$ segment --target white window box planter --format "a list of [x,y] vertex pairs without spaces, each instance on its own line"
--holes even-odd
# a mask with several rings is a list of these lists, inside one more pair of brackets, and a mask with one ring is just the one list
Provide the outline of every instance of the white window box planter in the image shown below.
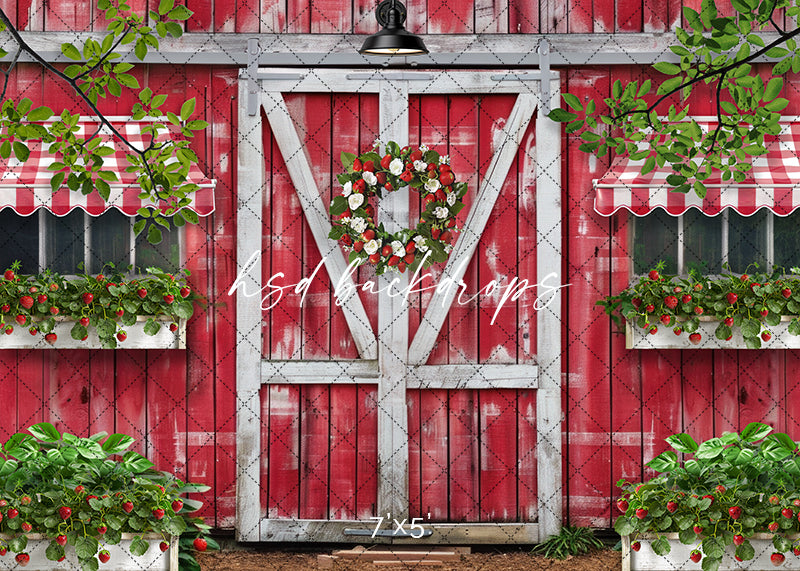
[[[144,536],[150,544],[148,551],[142,556],[132,556],[129,550],[131,542],[135,535],[130,533],[123,533],[121,543],[114,545],[104,545],[111,555],[110,561],[99,566],[104,571],[178,571],[178,538],[173,536],[170,540],[170,548],[165,552],[161,552],[158,545],[162,539],[160,535],[150,534]],[[66,556],[65,561],[59,562],[52,561],[46,558],[45,552],[51,540],[45,539],[36,534],[30,534],[28,538],[28,546],[25,552],[29,554],[31,560],[25,569],[41,571],[71,571],[80,569],[80,565],[73,546],[65,546]],[[23,569],[15,562],[15,553],[9,552],[4,556],[0,557],[0,571]]]
[[[696,345],[689,342],[689,334],[685,332],[680,335],[675,335],[672,326],[668,327],[661,324],[656,315],[654,324],[658,325],[658,331],[654,334],[649,334],[647,329],[638,327],[626,320],[626,349],[748,349],[741,333],[741,329],[737,327],[733,328],[731,340],[727,341],[716,338],[714,333],[720,321],[715,318],[701,316],[698,331],[702,337],[701,342]],[[773,337],[767,342],[762,341],[762,349],[800,349],[800,336],[792,335],[787,331],[792,317],[783,315],[781,322],[776,326],[764,326],[761,330],[768,329]]]
[[[88,337],[85,341],[73,339],[70,334],[72,327],[76,324],[74,319],[63,317],[56,317],[54,332],[57,336],[55,343],[48,343],[42,334],[31,335],[27,327],[18,326],[11,319],[10,324],[14,325],[14,330],[10,335],[0,331],[0,349],[103,349],[95,328],[90,326]],[[169,317],[163,316],[156,319],[163,324],[158,334],[151,336],[144,333],[144,326],[148,318],[140,315],[133,326],[121,326],[127,334],[127,339],[117,344],[117,349],[186,349],[186,320],[178,320],[178,329],[173,333],[168,326],[172,321]]]
[[[641,549],[637,552],[630,549],[631,540],[630,536],[622,536],[622,571],[699,571],[702,561],[696,564],[690,560],[690,553],[697,545],[684,545],[678,539],[678,533],[669,533],[665,535],[670,542],[671,552],[665,556],[655,555],[650,546],[650,541],[655,536],[640,536]],[[739,562],[734,559],[734,547],[729,545],[718,571],[744,570],[755,571],[765,571],[775,569],[770,559],[775,550],[772,543],[772,534],[757,534],[749,539],[755,551],[755,557],[748,561]],[[780,569],[800,570],[800,558],[790,553],[784,553],[786,558]],[[798,536],[788,536],[793,540]]]

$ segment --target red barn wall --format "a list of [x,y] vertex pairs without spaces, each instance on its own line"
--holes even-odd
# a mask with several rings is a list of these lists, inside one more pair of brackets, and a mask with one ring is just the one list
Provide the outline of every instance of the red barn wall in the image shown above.
[[[186,351],[0,351],[0,397],[7,407],[0,428],[0,439],[37,421],[49,420],[61,429],[84,436],[101,430],[126,432],[140,439],[138,446],[162,468],[214,486],[203,512],[217,528],[233,528],[235,483],[235,311],[227,292],[236,275],[236,166],[237,68],[151,65],[139,73],[141,83],[171,95],[167,105],[176,111],[184,99],[197,96],[200,112],[211,126],[195,144],[205,174],[217,180],[215,213],[187,232],[188,258],[192,287],[208,295],[209,307],[198,311],[190,323]],[[618,478],[644,478],[643,462],[662,450],[664,436],[684,430],[701,439],[758,419],[798,438],[798,421],[787,405],[800,384],[800,353],[792,351],[628,351],[594,301],[627,285],[629,278],[628,225],[624,213],[605,219],[592,210],[592,179],[602,175],[607,165],[579,151],[573,136],[563,142],[564,242],[564,281],[569,284],[563,306],[565,521],[607,528],[613,520],[611,501]],[[538,3],[492,0],[450,2],[409,0],[409,29],[421,33],[557,33],[664,32],[680,22],[680,3],[673,0],[558,1],[546,8]],[[186,25],[189,32],[283,33],[370,33],[376,30],[373,0],[344,3],[327,0],[185,0],[196,14]],[[497,426],[519,426],[534,397],[528,394],[449,394],[445,391],[410,391],[412,501],[426,511],[426,495],[438,493],[474,468],[452,462],[446,473],[426,474],[425,454],[437,454],[432,445],[440,434],[425,431],[430,418],[446,429],[451,440],[473,438],[471,412],[482,399],[514,400],[513,412]],[[349,419],[338,416],[338,403],[355,402],[367,434],[371,430],[374,401],[369,387],[338,387],[332,390],[309,387],[287,397],[277,388],[265,390],[264,411],[286,398],[308,413],[298,434],[300,441],[311,439],[319,423],[346,435]],[[83,0],[0,0],[0,7],[26,31],[93,30],[102,27]],[[480,347],[489,344],[485,327],[478,338],[468,337],[482,318],[474,307],[451,319],[450,336],[441,340],[430,362],[484,362]],[[562,90],[600,101],[608,95],[613,80],[634,78],[644,70],[637,67],[562,68]],[[309,508],[275,511],[276,517],[350,517],[368,512],[374,481],[365,480],[363,493],[350,500],[335,487],[345,485],[331,476],[326,490],[306,489],[299,494],[328,494],[328,515]],[[57,109],[70,96],[34,66],[20,64],[9,91]],[[374,450],[344,438],[336,447],[342,463],[363,474],[374,462]],[[488,519],[466,498],[436,519]],[[352,356],[352,346],[333,347],[330,332],[311,357]],[[100,107],[111,114],[127,114],[132,102],[107,100]],[[474,113],[474,103],[464,100],[439,113]],[[138,11],[158,6],[155,0],[131,0]],[[800,100],[791,92],[792,104],[785,114],[800,114]],[[265,447],[279,426],[264,426]],[[535,488],[509,491],[509,495],[535,494]],[[476,280],[480,269],[473,267],[467,278]],[[521,348],[513,359],[530,359]],[[313,418],[318,410],[331,411],[329,416]],[[267,337],[265,350],[278,350]],[[333,312],[329,327],[342,320]],[[298,263],[298,273],[314,260]],[[698,102],[696,114],[707,114]],[[265,494],[272,476],[266,473]]]

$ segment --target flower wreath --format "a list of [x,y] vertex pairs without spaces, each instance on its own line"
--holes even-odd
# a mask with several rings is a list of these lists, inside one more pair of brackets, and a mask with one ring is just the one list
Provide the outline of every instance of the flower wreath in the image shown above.
[[[349,254],[350,262],[360,258],[361,262],[374,265],[379,275],[388,270],[404,272],[408,269],[414,272],[422,262],[425,268],[434,263],[447,262],[457,229],[455,217],[464,206],[463,197],[467,191],[466,183],[457,181],[449,165],[449,157],[443,156],[423,145],[418,148],[408,146],[401,148],[396,142],[387,142],[382,158],[378,153],[380,142],[376,141],[374,148],[358,157],[351,153],[341,152],[341,161],[347,172],[338,175],[338,182],[343,185],[342,192],[331,201],[330,213],[335,219],[329,237],[342,243]],[[375,222],[375,206],[369,202],[372,197],[382,198],[383,191],[393,191],[406,186],[422,194],[422,210],[419,223],[415,228],[404,228],[394,233],[387,232],[382,225]]]

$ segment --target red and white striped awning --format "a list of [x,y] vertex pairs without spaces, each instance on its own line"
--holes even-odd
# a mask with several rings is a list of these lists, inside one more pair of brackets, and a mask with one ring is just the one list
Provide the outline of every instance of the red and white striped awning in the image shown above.
[[[782,133],[774,137],[767,137],[768,154],[749,157],[753,166],[744,182],[723,181],[720,171],[715,171],[703,182],[707,188],[707,196],[701,200],[692,189],[687,193],[674,192],[665,179],[674,171],[668,166],[657,168],[645,175],[640,173],[644,160],[631,160],[619,157],[596,183],[595,211],[608,217],[621,209],[626,209],[639,217],[648,214],[656,208],[661,208],[671,215],[676,216],[683,214],[690,208],[696,208],[710,216],[718,214],[725,208],[731,208],[740,214],[748,216],[765,207],[780,216],[787,216],[800,206],[800,122],[782,124]],[[698,122],[704,130],[715,127],[710,123]]]
[[[129,165],[126,156],[132,152],[125,143],[111,136],[110,130],[104,128],[100,135],[105,146],[113,146],[114,153],[104,157],[103,170],[115,171],[119,180],[109,183],[111,190],[109,200],[105,202],[95,191],[86,196],[79,191],[72,191],[64,184],[54,193],[51,188],[50,182],[55,173],[47,168],[59,159],[47,151],[48,145],[42,145],[40,141],[26,141],[31,153],[28,160],[22,163],[13,156],[7,159],[0,158],[0,210],[10,208],[22,216],[30,215],[40,208],[45,208],[62,217],[78,207],[93,216],[97,216],[114,207],[129,216],[135,216],[140,207],[161,208],[147,199],[139,199],[140,188],[136,181],[136,173],[124,172]],[[197,166],[193,164],[187,182],[198,184],[200,189],[188,195],[193,201],[187,208],[202,216],[210,215],[214,209],[214,188],[217,181],[206,178]],[[148,123],[114,118],[110,123],[130,142],[142,150],[149,142],[149,136],[142,135],[141,128]],[[75,133],[78,138],[87,138],[97,131],[98,122],[86,119],[78,123],[79,131]],[[163,140],[173,136],[168,131],[161,131],[157,140]]]

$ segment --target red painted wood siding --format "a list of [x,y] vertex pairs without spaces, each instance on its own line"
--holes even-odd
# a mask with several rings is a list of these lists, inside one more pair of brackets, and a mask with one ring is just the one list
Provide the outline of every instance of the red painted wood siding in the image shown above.
[[[557,0],[550,2],[526,2],[510,0],[407,0],[408,18],[406,27],[415,33],[442,34],[454,33],[497,34],[621,32],[665,32],[681,22],[681,2],[677,0]],[[342,2],[332,0],[184,0],[195,15],[185,24],[187,32],[246,33],[299,33],[370,34],[378,30],[374,12],[378,2],[374,0],[353,0]],[[88,14],[84,0],[55,0],[44,4],[30,0],[1,0],[0,7],[25,30],[87,30],[103,28],[102,19],[93,7]],[[155,9],[159,4],[153,0],[138,0],[128,3],[141,12],[145,9]],[[683,0],[686,5],[699,5],[699,1]]]

